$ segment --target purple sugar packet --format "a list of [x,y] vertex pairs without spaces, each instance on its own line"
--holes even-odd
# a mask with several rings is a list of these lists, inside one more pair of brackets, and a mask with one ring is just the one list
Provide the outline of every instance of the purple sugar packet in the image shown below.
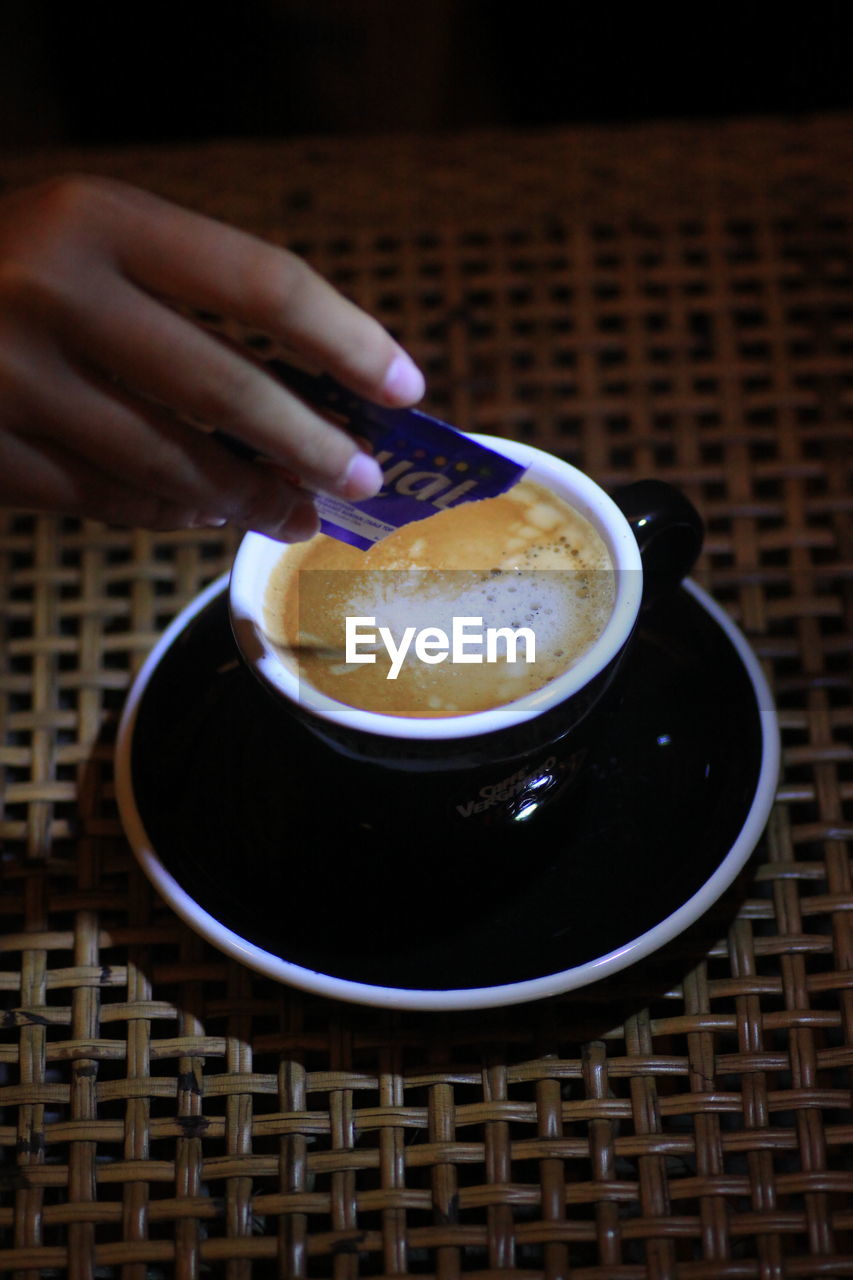
[[467,437],[453,427],[418,410],[383,408],[358,396],[327,375],[314,375],[278,359],[265,362],[271,372],[309,403],[321,409],[348,432],[367,443],[372,454],[383,470],[384,484],[377,496],[356,503],[322,494],[316,500],[322,531],[341,541],[365,550],[398,528],[466,501],[495,496],[509,489],[527,468]]

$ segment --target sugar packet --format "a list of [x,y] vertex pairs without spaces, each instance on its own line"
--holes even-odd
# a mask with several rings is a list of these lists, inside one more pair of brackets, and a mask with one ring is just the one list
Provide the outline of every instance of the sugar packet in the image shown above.
[[339,540],[365,550],[400,527],[466,501],[495,496],[508,490],[522,476],[526,467],[474,441],[450,425],[415,409],[385,408],[361,398],[328,375],[311,373],[279,359],[264,361],[270,372],[313,406],[360,441],[381,466],[385,482],[377,496],[355,503],[323,494],[315,500],[323,532]]

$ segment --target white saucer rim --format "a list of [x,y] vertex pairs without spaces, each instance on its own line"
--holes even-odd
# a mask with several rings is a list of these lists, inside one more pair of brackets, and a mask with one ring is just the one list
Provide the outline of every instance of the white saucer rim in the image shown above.
[[690,578],[682,584],[729,637],[753,686],[761,728],[762,744],[761,763],[749,812],[732,846],[703,885],[666,918],[627,943],[595,959],[555,973],[517,982],[477,988],[431,989],[384,987],[332,976],[277,957],[226,927],[196,902],[162,864],[145,829],[136,804],[132,774],[133,733],[140,705],[150,680],[168,650],[193,619],[227,588],[228,573],[216,578],[173,619],[146,658],[129,691],[118,729],[115,759],[116,794],[121,819],[132,850],[151,883],[181,919],[220,950],[266,976],[314,994],[369,1006],[428,1011],[447,1011],[507,1006],[560,995],[600,980],[662,948],[700,918],[734,881],[760,840],[775,800],[781,766],[781,746],[778,722],[770,690],[758,660],[739,628],[718,603]]

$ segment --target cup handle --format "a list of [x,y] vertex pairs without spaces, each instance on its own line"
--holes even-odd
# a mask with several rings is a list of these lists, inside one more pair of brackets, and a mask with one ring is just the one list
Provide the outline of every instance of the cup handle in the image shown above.
[[644,571],[643,608],[647,606],[663,594],[677,586],[691,570],[701,550],[704,534],[704,523],[692,503],[677,489],[662,481],[647,479],[619,488],[612,496],[627,518],[639,545]]

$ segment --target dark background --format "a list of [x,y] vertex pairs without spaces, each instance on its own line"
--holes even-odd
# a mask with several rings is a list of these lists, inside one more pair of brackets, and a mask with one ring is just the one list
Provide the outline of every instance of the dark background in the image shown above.
[[573,122],[614,122],[661,118],[809,112],[853,106],[851,59],[852,4],[820,3],[788,9],[764,3],[671,7],[467,0],[263,0],[204,6],[174,0],[172,7],[23,0],[0,7],[0,146],[119,144],[215,138],[535,126]]

